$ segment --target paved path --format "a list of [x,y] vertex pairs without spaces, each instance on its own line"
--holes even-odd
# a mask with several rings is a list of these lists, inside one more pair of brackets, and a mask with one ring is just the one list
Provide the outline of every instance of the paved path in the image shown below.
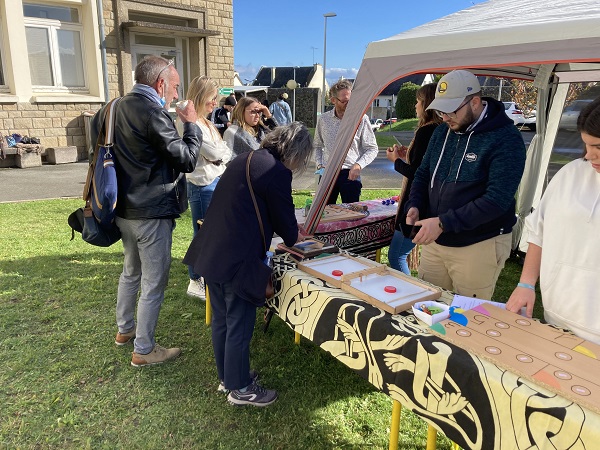
[[[81,198],[87,172],[88,161],[58,165],[45,165],[38,167],[24,169],[14,168],[0,168],[0,202],[8,202],[60,198]],[[385,149],[380,149],[378,157],[368,167],[363,170],[362,178],[363,188],[399,189],[401,185],[401,176],[393,170],[392,164],[388,161],[385,155]],[[313,161],[303,175],[294,179],[292,187],[297,190],[315,190],[316,186],[315,166]],[[411,131],[410,132],[396,133],[401,142],[408,144],[412,136]],[[527,146],[534,133],[524,132],[523,136]]]

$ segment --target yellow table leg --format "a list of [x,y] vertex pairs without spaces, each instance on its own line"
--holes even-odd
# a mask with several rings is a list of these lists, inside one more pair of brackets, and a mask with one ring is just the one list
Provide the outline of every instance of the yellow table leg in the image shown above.
[[401,413],[401,403],[396,400],[393,400],[392,415],[391,425],[390,430],[390,437],[389,450],[397,450],[399,441],[399,432]]
[[211,322],[211,312],[210,299],[208,287],[206,287],[206,301],[205,299],[206,306],[205,304],[206,310],[206,325],[210,326]]
[[295,344],[299,345],[300,343],[301,338],[301,334],[297,332],[295,332]]
[[381,254],[381,248],[379,248],[376,250],[375,261],[379,263],[380,262]]
[[426,450],[435,450],[436,448],[437,431],[432,425],[428,425],[427,442],[426,446]]

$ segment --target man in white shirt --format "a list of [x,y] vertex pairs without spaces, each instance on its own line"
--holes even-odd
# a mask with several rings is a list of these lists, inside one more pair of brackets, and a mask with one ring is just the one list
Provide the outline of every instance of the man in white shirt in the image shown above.
[[[368,117],[364,115],[349,148],[341,170],[328,200],[327,204],[336,204],[339,193],[343,203],[351,203],[360,201],[362,184],[360,178],[361,170],[373,161],[377,156],[378,148],[374,133],[370,125]],[[340,124],[351,96],[352,84],[346,79],[337,82],[330,89],[330,99],[335,108],[324,113],[318,119],[314,140],[315,157],[318,170],[324,168],[328,163],[331,153],[334,149],[336,139]]]

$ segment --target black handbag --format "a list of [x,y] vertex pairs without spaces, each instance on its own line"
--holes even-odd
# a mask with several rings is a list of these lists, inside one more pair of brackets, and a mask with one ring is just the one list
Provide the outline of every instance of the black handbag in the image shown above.
[[[272,267],[259,258],[254,257],[243,261],[240,266],[234,278],[234,286],[236,293],[246,300],[252,303],[258,307],[264,306],[266,299],[274,296],[274,288],[272,280]],[[254,193],[250,177],[250,162],[253,154],[253,150],[248,157],[246,168],[246,176],[248,185],[255,209],[262,237],[265,254],[268,249],[266,242],[263,225],[260,213]]]

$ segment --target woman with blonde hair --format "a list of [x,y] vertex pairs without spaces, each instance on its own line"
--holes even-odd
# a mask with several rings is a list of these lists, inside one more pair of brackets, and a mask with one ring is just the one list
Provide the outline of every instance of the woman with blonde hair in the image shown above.
[[394,163],[394,169],[404,176],[395,226],[395,233],[389,248],[388,258],[391,267],[404,273],[410,275],[407,258],[415,245],[412,241],[413,225],[406,225],[406,214],[405,207],[415,173],[420,165],[433,132],[442,120],[434,111],[426,109],[435,98],[436,83],[431,83],[423,86],[417,91],[415,108],[417,117],[419,121],[413,139],[408,147],[396,145],[387,149],[387,159]]
[[268,132],[278,125],[268,108],[253,97],[242,97],[239,100],[232,113],[232,120],[233,124],[225,131],[224,138],[228,146],[232,151],[234,157],[249,151],[258,149],[262,141]]
[[[193,102],[198,114],[197,124],[202,131],[203,139],[195,170],[187,175],[187,186],[188,198],[192,215],[192,224],[195,236],[198,229],[198,220],[203,220],[205,216],[217,184],[226,167],[226,163],[231,159],[231,152],[213,123],[207,119],[217,105],[217,84],[210,78],[206,76],[200,76],[193,79],[188,87],[187,100]],[[186,294],[205,299],[205,289],[204,282],[200,274],[194,273],[191,267],[188,267],[190,280]]]

